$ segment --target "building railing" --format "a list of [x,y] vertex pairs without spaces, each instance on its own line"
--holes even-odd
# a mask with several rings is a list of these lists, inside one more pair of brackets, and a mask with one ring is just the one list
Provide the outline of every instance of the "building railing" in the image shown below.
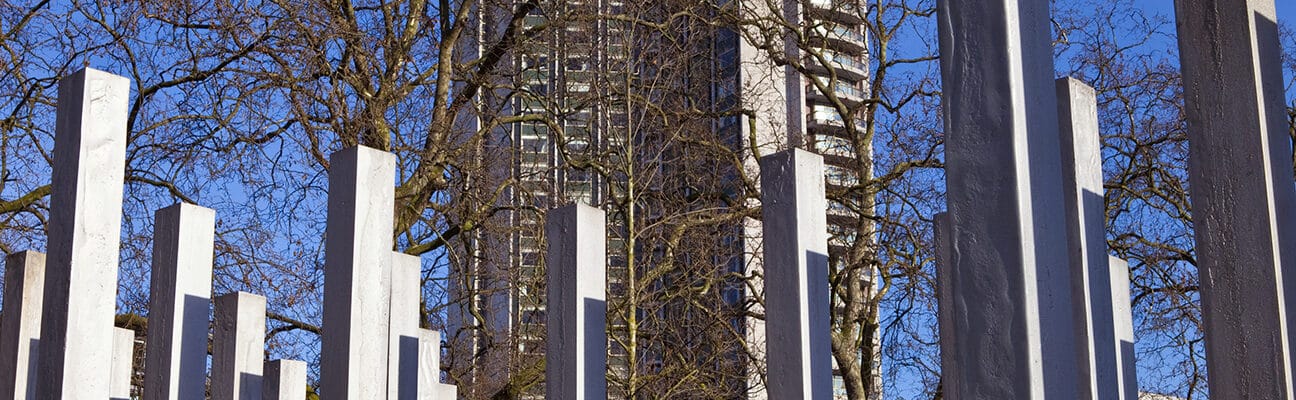
[[[866,98],[865,91],[846,83],[840,82],[830,86],[838,99],[859,101]],[[817,86],[812,83],[807,85],[807,90],[813,93],[819,90]]]
[[[853,56],[843,54],[830,51],[823,51],[822,56],[834,67],[838,69],[844,69],[859,74],[865,74],[868,69],[868,65]],[[817,62],[812,56],[810,62]]]
[[[813,124],[836,127],[839,128],[845,128],[847,125],[839,113],[830,113],[827,115],[818,114],[814,113],[810,113],[807,117],[807,121]],[[855,121],[857,129],[865,129],[862,121]]]
[[814,31],[823,37],[848,41],[856,43],[862,46],[866,43],[866,36],[860,31],[841,25],[828,26],[826,25],[819,25],[814,28]]
[[845,20],[851,22],[858,22],[863,19],[861,17],[862,12],[858,0],[809,0],[808,4],[811,8],[830,12],[833,16],[828,19]]
[[845,139],[832,136],[820,135],[816,135],[813,141],[816,152],[820,154],[852,158],[855,156],[852,144]]

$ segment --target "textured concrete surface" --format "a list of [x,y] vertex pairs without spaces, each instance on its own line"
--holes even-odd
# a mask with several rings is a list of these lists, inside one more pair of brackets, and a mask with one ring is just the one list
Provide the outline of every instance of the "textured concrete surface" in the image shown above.
[[116,400],[126,400],[131,398],[131,383],[133,372],[133,364],[135,352],[135,334],[133,330],[115,327],[113,328],[109,399]]
[[215,306],[213,328],[211,374],[211,400],[260,400],[263,393],[263,372],[265,357],[265,327],[266,297],[243,292],[237,292],[220,296],[215,299]]
[[395,158],[392,154],[365,147],[352,147],[330,155],[329,186],[325,254],[324,304],[321,345],[321,396],[322,400],[375,399],[387,396],[388,377],[389,325],[394,206]]
[[546,354],[546,398],[581,400],[607,398],[606,369],[607,340],[606,333],[606,225],[604,211],[581,203],[577,203],[548,211],[545,226],[547,244],[546,265],[547,269]]
[[263,400],[305,400],[307,373],[307,366],[305,362],[294,360],[276,360],[265,362],[263,382]]
[[1293,303],[1296,298],[1296,194],[1292,179],[1292,147],[1285,118],[1284,85],[1274,3],[1270,0],[1177,0],[1175,4],[1189,143],[1189,184],[1200,279],[1208,381],[1212,399],[1286,399],[1293,398],[1292,343]]
[[1135,339],[1133,327],[1130,294],[1129,268],[1127,263],[1123,260],[1109,255],[1109,277],[1111,284],[1110,290],[1112,301],[1113,326],[1115,340],[1113,344],[1117,355],[1115,369],[1116,378],[1113,384],[1119,400],[1139,400],[1136,362],[1134,350]]
[[36,365],[39,345],[46,256],[42,252],[24,251],[9,255],[6,260],[4,280],[3,308],[0,312],[0,393],[11,393],[14,400],[35,400],[35,377],[39,370]]
[[989,0],[979,1],[940,0],[938,20],[944,106],[947,195],[951,241],[949,262],[950,282],[957,290],[953,303],[958,333],[957,358],[970,366],[956,369],[960,399],[1074,399],[1080,388],[1072,302],[1071,269],[1067,249],[1067,228],[1058,127],[1049,8],[1048,1]]
[[826,204],[822,157],[798,148],[765,156],[760,160],[761,176],[764,249],[767,362],[767,392],[770,399],[805,399],[826,400],[832,398],[832,363],[830,341],[830,318],[828,285]]
[[419,317],[421,278],[421,259],[417,256],[394,252],[392,262],[389,317],[389,333],[388,368],[390,372],[388,376],[388,399],[412,399],[416,397],[416,388],[412,385],[419,373],[419,367],[417,349],[413,355],[409,351],[402,353],[402,338],[411,338],[415,340],[419,337]]
[[457,399],[457,386],[437,383],[429,387],[427,391],[422,394],[419,400],[452,400]]
[[418,348],[417,377],[418,387],[416,400],[457,400],[457,389],[456,385],[443,384],[440,379],[441,373],[440,363],[441,347],[441,333],[433,330],[419,329],[418,338]]
[[1101,148],[1095,92],[1086,84],[1071,77],[1056,80],[1056,86],[1067,221],[1068,249],[1071,264],[1072,292],[1079,365],[1082,379],[1078,386],[1080,398],[1104,400],[1120,400],[1118,347],[1113,326],[1112,285],[1108,264]]
[[958,296],[951,281],[950,260],[950,223],[948,213],[942,212],[933,215],[933,235],[936,251],[936,285],[938,309],[939,346],[941,358],[941,391],[943,400],[957,400],[960,386],[958,369],[962,363],[958,360],[958,337],[968,334],[954,331],[959,325],[955,315],[954,299]]
[[211,309],[212,275],[214,247],[215,211],[207,208],[180,203],[155,212],[154,236],[149,305],[149,334],[147,338],[144,389],[145,397],[155,399],[200,399],[206,395],[207,345]]
[[42,317],[38,398],[74,400],[85,399],[101,400],[109,397],[109,375],[112,357],[113,322],[115,314],[126,140],[126,124],[130,87],[129,79],[93,69],[85,69],[59,81],[56,130],[48,227],[48,253]]

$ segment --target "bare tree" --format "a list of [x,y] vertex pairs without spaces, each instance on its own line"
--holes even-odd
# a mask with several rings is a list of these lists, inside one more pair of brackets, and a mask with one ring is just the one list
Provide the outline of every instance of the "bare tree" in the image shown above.
[[[345,146],[364,145],[394,152],[399,157],[395,230],[399,250],[424,256],[423,326],[450,329],[448,341],[478,340],[471,353],[448,358],[451,381],[472,384],[466,398],[519,398],[543,384],[542,315],[519,310],[543,310],[543,210],[570,200],[589,199],[609,211],[611,384],[615,396],[639,398],[733,398],[761,371],[764,343],[750,342],[742,320],[761,318],[760,276],[746,273],[760,254],[749,229],[760,212],[752,160],[770,151],[796,145],[838,157],[828,195],[838,213],[831,260],[833,352],[849,398],[940,397],[929,216],[943,207],[942,141],[932,0],[805,1],[796,20],[782,13],[784,2],[631,1],[594,3],[529,0],[360,1],[268,0],[26,1],[0,3],[0,244],[6,253],[44,246],[57,79],[87,65],[131,77],[134,86],[130,114],[119,322],[144,329],[152,211],[180,200],[218,209],[215,291],[248,290],[269,297],[270,352],[315,361],[318,346],[328,154]],[[1186,150],[1178,69],[1168,17],[1149,14],[1134,2],[1055,1],[1055,26],[1060,75],[1074,75],[1097,87],[1103,136],[1107,217],[1111,252],[1130,261],[1141,360],[1144,388],[1198,399],[1207,391],[1185,166]],[[781,116],[748,101],[737,71],[716,44],[729,41],[760,52],[760,62],[789,67],[841,126],[833,146],[814,134],[765,139],[754,133]],[[866,57],[845,58],[823,46],[843,30],[822,12],[855,21],[847,30],[867,37]],[[1282,30],[1289,90],[1296,85],[1296,40],[1285,23]],[[502,243],[516,239],[534,244],[525,255]],[[1296,142],[1296,103],[1289,103],[1288,116]],[[519,328],[497,332],[501,318]],[[518,298],[518,309],[497,299]]]
[[[939,121],[929,116],[936,114],[935,48],[923,44],[923,34],[908,36],[929,27],[935,4],[929,1],[847,1],[827,3],[802,1],[799,13],[743,13],[735,16],[737,23],[748,27],[746,39],[779,63],[791,66],[797,78],[807,82],[807,92],[826,99],[828,109],[843,123],[845,143],[823,148],[830,138],[819,136],[792,139],[810,149],[831,156],[842,150],[852,157],[828,172],[830,202],[845,209],[845,222],[838,222],[829,253],[833,314],[833,352],[849,399],[881,398],[884,391],[883,348],[907,345],[885,343],[883,303],[901,307],[898,316],[907,315],[915,301],[913,290],[920,290],[924,304],[930,304],[930,291],[923,288],[924,243],[921,220],[928,219],[942,191],[931,177],[942,165],[939,156]],[[842,26],[823,13],[849,13],[867,35],[868,51],[864,59],[849,60],[825,44]],[[860,79],[847,77],[855,63],[866,63],[867,76],[862,79],[862,99],[842,86]],[[906,317],[894,321],[891,332],[900,333],[908,322]],[[766,9],[785,10],[782,2],[767,2]],[[789,58],[786,43],[797,49]],[[818,109],[806,111],[819,118]],[[901,343],[914,339],[894,337]]]
[[[7,52],[4,77],[3,162],[6,169],[0,211],[7,222],[2,244],[7,252],[42,246],[47,200],[55,82],[85,64],[128,76],[135,86],[130,109],[125,221],[120,306],[123,312],[145,312],[152,210],[176,201],[193,202],[219,210],[215,291],[250,290],[270,297],[271,350],[312,361],[317,355],[322,271],[322,242],[327,154],[342,147],[360,144],[396,152],[400,158],[396,236],[405,251],[425,255],[425,289],[428,293],[425,322],[431,324],[450,300],[443,279],[456,259],[447,244],[497,211],[488,197],[499,190],[470,179],[479,174],[489,132],[509,116],[484,115],[479,126],[456,124],[459,119],[478,116],[478,93],[503,72],[504,53],[529,33],[514,27],[482,42],[467,14],[480,7],[505,9],[515,27],[535,3],[441,2],[230,1],[200,2],[173,1],[121,2],[104,0],[68,3],[41,1],[2,5],[0,44]],[[469,61],[460,49],[483,48],[480,57]]]
[[1160,365],[1164,368],[1141,368],[1140,382],[1144,390],[1196,398],[1205,393],[1205,370],[1196,269],[1186,171],[1187,139],[1184,125],[1181,84],[1171,22],[1165,16],[1145,14],[1135,2],[1118,2],[1112,6],[1081,2],[1059,10],[1056,22],[1061,74],[1076,76],[1096,87],[1104,152],[1104,184],[1109,246],[1114,254],[1130,261],[1133,301],[1141,365]]

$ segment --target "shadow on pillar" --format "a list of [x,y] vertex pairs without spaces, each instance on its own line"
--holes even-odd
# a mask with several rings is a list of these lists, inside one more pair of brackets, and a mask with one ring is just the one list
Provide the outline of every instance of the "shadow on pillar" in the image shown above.
[[[1093,354],[1083,351],[1079,355],[1081,360],[1092,356],[1097,369],[1089,372],[1099,385],[1093,398],[1105,400],[1120,400],[1116,387],[1104,387],[1104,384],[1120,382],[1117,375],[1122,373],[1122,368],[1110,368],[1119,365],[1133,365],[1131,360],[1129,364],[1120,364],[1116,352],[1120,345],[1116,332],[1116,321],[1122,317],[1114,315],[1113,286],[1105,238],[1105,225],[1097,225],[1084,228],[1097,230],[1088,238],[1102,240],[1101,242],[1087,243],[1085,249],[1072,249],[1086,252],[1087,265],[1078,266],[1074,265],[1070,268],[1087,268],[1088,286],[1081,289],[1088,292],[1088,314],[1077,320],[1076,331],[1086,331],[1085,323],[1090,325],[1087,330],[1093,337],[1088,339],[1092,346],[1082,343],[1076,347],[1081,350],[1092,350]],[[1082,192],[1082,204],[1081,209],[1083,221],[1090,222],[1105,222],[1105,208],[1103,195],[1087,189]],[[1085,302],[1084,293],[1073,292],[1073,302]],[[1072,277],[1078,280],[1081,275],[1077,274]],[[1089,364],[1081,364],[1087,369]],[[1086,380],[1082,384],[1089,384]]]
[[808,313],[807,319],[810,325],[805,333],[808,337],[808,358],[810,365],[804,367],[811,371],[809,383],[811,395],[810,400],[833,400],[833,378],[831,344],[831,319],[828,271],[830,267],[827,255],[811,250],[806,252],[806,267],[805,276]]
[[418,365],[420,361],[419,353],[419,341],[417,337],[403,335],[399,337],[399,364],[397,374],[398,389],[397,400],[417,400],[418,390]]
[[601,351],[588,351],[596,347],[589,343],[585,345],[584,358],[587,372],[593,374],[585,377],[588,383],[586,387],[586,399],[602,399],[607,398],[607,385],[606,381],[607,361],[606,308],[606,301],[592,298],[584,298],[583,303],[585,319],[584,334],[587,341],[595,341],[600,342],[597,348],[605,349]]
[[1128,400],[1133,400],[1138,399],[1138,384],[1136,374],[1136,361],[1134,343],[1126,340],[1120,340],[1120,356],[1122,360],[1122,371],[1120,371],[1124,376],[1122,381],[1124,390],[1125,390],[1123,399]]
[[[179,375],[176,380],[177,388],[173,388],[173,393],[178,393],[184,396],[196,392],[200,394],[205,391],[206,381],[208,333],[209,329],[212,299],[191,295],[185,295],[183,302],[184,315],[181,328],[183,340],[179,343],[172,343],[171,351],[180,353],[179,366]],[[195,370],[201,373],[187,373]]]
[[[1283,65],[1282,60],[1281,46],[1275,45],[1261,45],[1257,47],[1260,69],[1260,76],[1261,82],[1283,82],[1281,66]],[[1257,12],[1253,15],[1256,26],[1256,37],[1268,40],[1279,38],[1279,29],[1277,23],[1261,13]],[[1279,85],[1265,85],[1266,92],[1261,93],[1263,101],[1267,104],[1261,105],[1265,109],[1283,109],[1287,106],[1284,101],[1285,96],[1281,90],[1283,86]],[[1270,135],[1284,134],[1286,130],[1282,129]],[[1277,104],[1269,104],[1268,100],[1277,100]],[[1281,121],[1281,118],[1268,118],[1274,121]],[[1286,178],[1281,182],[1288,182]],[[1279,175],[1285,177],[1291,175]]]
[[39,368],[39,359],[40,339],[34,338],[29,340],[29,351],[28,355],[26,381],[27,383],[26,390],[27,395],[26,399],[31,400],[37,399],[35,395]]
[[236,394],[237,398],[234,400],[258,400],[262,398],[262,392],[263,376],[249,373],[240,373],[239,379],[240,381],[240,393]]

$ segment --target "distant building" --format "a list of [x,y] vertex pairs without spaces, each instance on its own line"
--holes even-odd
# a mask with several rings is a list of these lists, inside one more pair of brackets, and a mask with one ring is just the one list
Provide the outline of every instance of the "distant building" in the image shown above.
[[[556,115],[566,142],[553,141],[555,127],[542,121],[518,122],[496,128],[493,154],[499,159],[487,161],[496,175],[482,179],[517,182],[499,201],[510,211],[499,213],[502,225],[513,229],[478,232],[462,250],[469,258],[451,279],[452,298],[467,289],[479,294],[450,309],[446,336],[451,345],[451,364],[472,383],[459,385],[463,396],[496,391],[516,373],[535,374],[533,366],[544,359],[544,294],[526,290],[542,286],[542,223],[535,213],[573,200],[599,204],[609,199],[608,183],[601,175],[563,164],[558,145],[571,150],[618,148],[627,144],[627,132],[643,130],[635,126],[634,111],[598,102],[610,94],[603,80],[615,75],[635,80],[642,69],[626,58],[644,50],[645,43],[623,43],[628,27],[602,18],[552,28],[532,46],[510,52],[506,64],[518,78],[512,84],[525,93],[513,96],[485,91],[481,97],[483,118],[466,118],[459,123],[473,128],[496,116],[536,114]],[[829,191],[857,185],[853,165],[857,155],[847,127],[861,121],[845,121],[833,106],[833,98],[853,106],[867,98],[868,54],[859,0],[809,0],[801,11],[807,36],[814,38],[814,53],[827,59],[831,67],[813,67],[814,76],[803,77],[772,61],[765,50],[751,45],[734,29],[699,26],[694,34],[705,47],[686,50],[705,55],[694,59],[698,71],[695,101],[699,109],[717,115],[704,126],[740,154],[754,142],[764,155],[789,146],[803,147],[824,155]],[[750,220],[710,234],[716,248],[725,253],[706,256],[725,267],[715,272],[737,275],[748,274],[759,268],[760,224]],[[626,13],[627,4],[617,0],[572,0],[546,3],[525,18],[524,29],[552,22],[545,16],[560,12],[607,16]],[[828,212],[831,234],[830,259],[837,259],[855,239],[856,216],[844,205],[830,201]],[[626,258],[614,250],[623,246],[624,227],[615,226],[616,217],[609,215],[609,304],[625,292]],[[479,12],[472,15],[479,29],[471,34],[487,43],[504,31],[505,11]],[[740,365],[751,378],[715,384],[755,398],[765,398],[755,365]],[[732,281],[717,290],[723,302],[716,307],[745,308],[749,288],[741,281]],[[736,318],[730,325],[742,332],[758,353],[763,353],[763,323]],[[609,362],[613,375],[626,373],[625,349],[610,344]],[[686,307],[661,307],[660,319],[687,318]],[[762,7],[762,2],[745,3],[717,0],[720,7]],[[487,50],[479,46],[462,50],[466,59],[475,59]],[[828,86],[835,96],[824,96],[810,81],[816,79]],[[540,383],[524,391],[533,398],[541,398],[545,390]],[[642,349],[648,364],[668,362],[653,357],[654,349]],[[704,351],[732,353],[735,360],[744,357],[739,349],[710,349]],[[750,176],[757,176],[755,159],[743,159]],[[805,65],[816,65],[818,59],[803,53]],[[608,316],[613,329],[624,322]],[[463,369],[472,360],[474,371]],[[533,379],[543,380],[543,369]],[[717,176],[735,175],[717,170]],[[758,13],[784,10],[752,10]],[[749,110],[745,115],[732,111]]]

